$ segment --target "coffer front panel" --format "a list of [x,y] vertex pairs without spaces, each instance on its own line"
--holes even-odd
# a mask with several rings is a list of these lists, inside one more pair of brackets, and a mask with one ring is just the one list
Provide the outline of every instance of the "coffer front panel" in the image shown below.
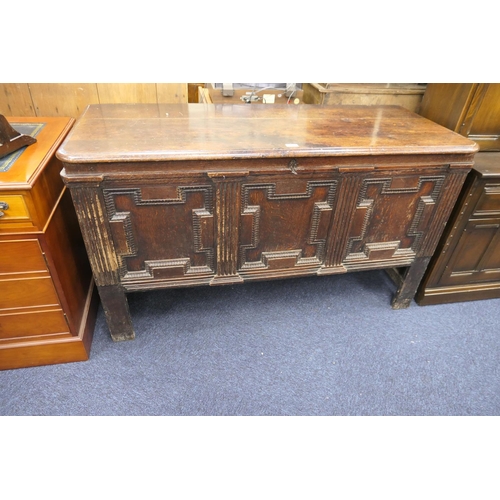
[[241,274],[269,272],[280,269],[293,269],[298,271],[310,268],[320,268],[325,258],[325,247],[336,195],[337,179],[312,180],[291,178],[271,179],[263,177],[252,182],[246,182],[242,184],[241,198],[239,268]]
[[186,277],[200,277],[214,274],[214,236],[213,189],[211,185],[171,184],[147,185],[135,188],[116,188],[104,189],[108,220],[120,267],[121,280],[125,283],[129,281],[146,281],[176,279]]
[[414,175],[376,178],[366,178],[362,183],[351,225],[343,264],[348,268],[369,268],[384,262],[396,266],[410,263],[418,254],[426,230],[431,222],[445,177],[441,175],[418,176]]

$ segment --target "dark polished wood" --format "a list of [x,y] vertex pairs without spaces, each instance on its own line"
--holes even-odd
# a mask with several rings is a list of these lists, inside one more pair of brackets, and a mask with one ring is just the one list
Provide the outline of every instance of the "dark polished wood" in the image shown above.
[[475,164],[466,181],[458,201],[439,246],[418,291],[416,299],[420,305],[425,305],[494,298],[500,298],[500,153],[486,152],[476,154]]
[[334,274],[367,269],[405,268],[392,304],[395,309],[409,306],[473,161],[477,144],[399,106],[357,106],[221,105],[191,104],[187,105],[97,105],[87,108],[57,153],[64,166],[62,176],[71,192],[113,340],[133,339],[134,334],[126,298],[126,292],[169,287],[228,284],[288,277]]
[[75,121],[68,118],[33,118],[15,117],[8,119],[13,123],[29,123],[44,124],[35,143],[28,148],[5,170],[0,172],[0,201],[7,204],[0,221],[0,369],[8,369],[87,360],[89,356],[98,301],[86,252],[71,197],[60,176],[62,165],[54,154]]
[[477,142],[481,151],[500,151],[500,83],[470,83],[464,84],[435,83],[428,84],[419,110],[419,114],[456,132]]

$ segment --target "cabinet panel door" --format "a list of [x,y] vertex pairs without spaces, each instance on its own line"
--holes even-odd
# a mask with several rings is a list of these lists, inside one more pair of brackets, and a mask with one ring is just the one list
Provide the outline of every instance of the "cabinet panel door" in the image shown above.
[[255,272],[264,274],[279,269],[294,269],[299,271],[308,268],[319,268],[324,261],[326,241],[336,195],[337,180],[332,178],[318,179],[300,179],[290,176],[255,178],[251,181],[243,183],[241,190],[241,198],[239,270],[242,274]]
[[413,175],[392,177],[369,177],[363,181],[354,213],[350,218],[351,224],[343,264],[347,269],[360,269],[374,267],[380,264],[398,266],[410,264],[418,254],[425,232],[431,221],[436,209],[436,201],[440,195],[445,177],[444,175]]
[[120,266],[121,281],[144,281],[176,279],[182,277],[199,277],[214,274],[214,228],[213,205],[213,187],[209,185],[182,184],[160,185],[147,184],[136,188],[125,187],[104,189],[104,195],[107,211],[107,217]]
[[440,280],[440,285],[454,285],[478,283],[500,280],[500,219],[486,218],[484,219],[473,219],[469,221],[460,236],[459,240],[450,257],[447,265]]

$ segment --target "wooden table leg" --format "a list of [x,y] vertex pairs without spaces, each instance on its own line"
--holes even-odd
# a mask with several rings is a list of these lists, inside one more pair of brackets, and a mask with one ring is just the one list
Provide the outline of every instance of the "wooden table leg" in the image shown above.
[[117,285],[110,285],[108,286],[99,286],[98,289],[107,323],[111,336],[114,341],[134,340],[135,336],[129,310],[127,297],[121,286]]
[[403,309],[409,307],[416,294],[419,284],[423,277],[429,261],[431,257],[418,257],[406,271],[395,293],[391,304],[393,309]]

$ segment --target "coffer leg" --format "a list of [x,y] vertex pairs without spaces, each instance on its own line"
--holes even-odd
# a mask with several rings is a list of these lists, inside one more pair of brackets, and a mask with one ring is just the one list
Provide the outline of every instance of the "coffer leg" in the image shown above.
[[107,323],[111,336],[114,341],[120,341],[131,340],[135,338],[126,295],[122,288],[118,285],[112,285],[108,286],[100,286],[98,289]]
[[416,259],[410,267],[406,271],[392,300],[392,309],[403,309],[408,307],[415,296],[419,285],[423,277],[429,261],[431,257],[421,257]]

